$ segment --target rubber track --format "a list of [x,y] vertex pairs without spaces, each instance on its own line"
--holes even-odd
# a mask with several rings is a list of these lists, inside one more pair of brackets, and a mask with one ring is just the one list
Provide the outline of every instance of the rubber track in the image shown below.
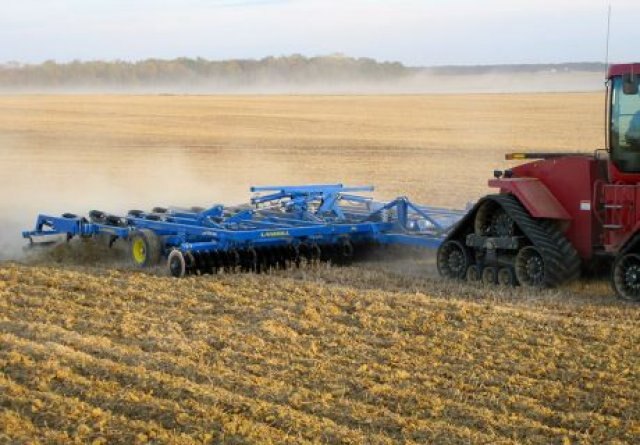
[[[463,220],[462,224],[472,222],[478,208],[486,201],[492,201],[500,205],[504,210],[515,222],[518,227],[528,239],[542,254],[545,266],[545,286],[554,287],[578,278],[581,271],[581,260],[576,250],[563,234],[555,225],[553,221],[533,218],[514,195],[505,194],[487,195],[481,200],[467,218]],[[460,224],[452,235],[459,235],[462,228]]]

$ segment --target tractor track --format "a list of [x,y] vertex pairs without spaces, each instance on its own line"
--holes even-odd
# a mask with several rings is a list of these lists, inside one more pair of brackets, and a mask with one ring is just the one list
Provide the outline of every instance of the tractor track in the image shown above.
[[488,196],[486,200],[491,200],[499,204],[504,211],[512,218],[520,229],[529,240],[541,253],[545,264],[545,284],[549,287],[557,286],[577,278],[580,273],[581,262],[577,252],[562,233],[557,229],[552,221],[547,220],[533,219],[515,196],[502,194]]
[[533,218],[514,196],[506,194],[493,194],[485,197],[477,203],[475,207],[458,225],[458,229],[453,232],[450,239],[459,238],[466,233],[464,226],[469,227],[479,208],[487,201],[491,201],[499,205],[514,221],[518,227],[531,243],[535,247],[539,250],[543,258],[545,266],[545,287],[554,287],[576,279],[581,273],[581,261],[577,252],[564,235],[556,226],[553,221]]

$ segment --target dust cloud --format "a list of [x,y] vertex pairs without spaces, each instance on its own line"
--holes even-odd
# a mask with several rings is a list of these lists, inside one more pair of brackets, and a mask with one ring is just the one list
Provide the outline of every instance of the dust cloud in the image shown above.
[[485,72],[474,74],[439,74],[426,69],[392,79],[378,80],[369,80],[355,76],[344,79],[323,81],[285,82],[280,79],[261,78],[249,83],[242,83],[227,81],[214,81],[203,79],[192,82],[157,82],[152,84],[135,86],[127,85],[110,85],[94,86],[81,84],[50,87],[0,88],[1,94],[91,94],[98,93],[121,94],[193,94],[197,95],[218,94],[364,94],[446,94],[469,93],[519,93],[542,92],[586,92],[602,90],[604,82],[603,73],[591,71],[543,71],[523,73]]
[[224,153],[188,151],[180,147],[115,147],[109,146],[64,148],[60,147],[27,147],[9,143],[5,138],[0,145],[0,158],[3,172],[0,176],[0,260],[24,259],[26,242],[20,232],[33,229],[38,214],[60,215],[67,212],[86,216],[90,210],[95,209],[124,216],[130,209],[150,210],[154,206],[171,207],[212,206],[219,203],[236,204],[248,202],[250,195],[248,188],[251,183],[251,169],[258,163],[266,174],[260,177],[286,178],[288,174],[284,167],[261,158],[259,153],[234,153],[231,157]]

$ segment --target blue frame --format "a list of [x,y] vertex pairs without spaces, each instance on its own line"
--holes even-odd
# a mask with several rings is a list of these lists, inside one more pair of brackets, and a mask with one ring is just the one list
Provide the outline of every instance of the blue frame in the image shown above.
[[165,257],[172,249],[179,249],[182,253],[207,251],[222,252],[259,247],[297,246],[308,241],[321,245],[336,244],[345,240],[407,245],[435,249],[442,243],[448,232],[464,215],[465,211],[415,205],[404,196],[389,202],[378,202],[369,197],[352,193],[373,191],[373,187],[347,187],[340,184],[321,185],[252,187],[251,191],[257,194],[250,201],[251,206],[227,207],[216,205],[199,212],[171,208],[165,213],[144,213],[119,218],[121,225],[109,224],[103,221],[89,221],[83,217],[39,215],[34,230],[22,232],[23,237],[36,243],[66,236],[67,240],[77,237],[87,237],[103,234],[126,240],[137,230],[149,229],[163,239]]

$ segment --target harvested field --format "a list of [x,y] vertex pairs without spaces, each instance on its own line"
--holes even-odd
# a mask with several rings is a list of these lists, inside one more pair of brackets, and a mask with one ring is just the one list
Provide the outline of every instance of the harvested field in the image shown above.
[[[549,294],[533,300],[517,290],[512,298],[494,297],[495,291],[455,287],[444,297],[442,284],[431,283],[433,294],[385,290],[322,283],[323,271],[307,271],[307,279],[278,276],[201,277],[177,280],[121,270],[61,269],[8,265],[0,268],[0,400],[0,437],[18,442],[37,436],[49,441],[215,443],[513,443],[636,442],[640,439],[640,317],[636,308],[609,300],[570,298]],[[382,272],[369,274],[366,281],[385,283],[388,277]],[[367,272],[344,269],[352,276]]]
[[[341,182],[376,185],[378,197],[385,199],[403,195],[435,205],[458,207],[486,193],[486,181],[495,168],[508,166],[503,154],[510,151],[539,150],[592,151],[603,146],[602,111],[603,95],[594,93],[564,94],[391,96],[242,96],[236,97],[180,96],[0,96],[0,157],[7,170],[17,169],[20,174],[0,178],[0,201],[4,208],[17,190],[44,206],[83,211],[89,206],[151,206],[153,201],[191,205],[219,200],[226,202],[246,201],[249,185]],[[32,184],[31,177],[40,178],[56,196],[55,201],[41,199],[41,183]],[[172,187],[156,188],[158,183],[170,183]]]
[[637,306],[617,302],[605,281],[588,281],[551,291],[530,292],[443,282],[435,277],[432,257],[399,256],[390,251],[350,268],[313,267],[262,275],[221,275],[174,280],[163,276],[164,270],[133,271],[100,246],[81,251],[73,244],[28,259],[21,255],[19,230],[30,227],[38,211],[84,213],[93,208],[117,212],[160,205],[200,205],[244,202],[252,184],[339,182],[376,185],[380,199],[403,195],[428,204],[459,207],[485,193],[491,170],[509,165],[502,159],[505,151],[526,149],[588,151],[601,147],[601,94],[530,94],[350,97],[0,96],[0,257],[13,260],[0,263],[0,443],[590,443],[640,443],[640,313]]

